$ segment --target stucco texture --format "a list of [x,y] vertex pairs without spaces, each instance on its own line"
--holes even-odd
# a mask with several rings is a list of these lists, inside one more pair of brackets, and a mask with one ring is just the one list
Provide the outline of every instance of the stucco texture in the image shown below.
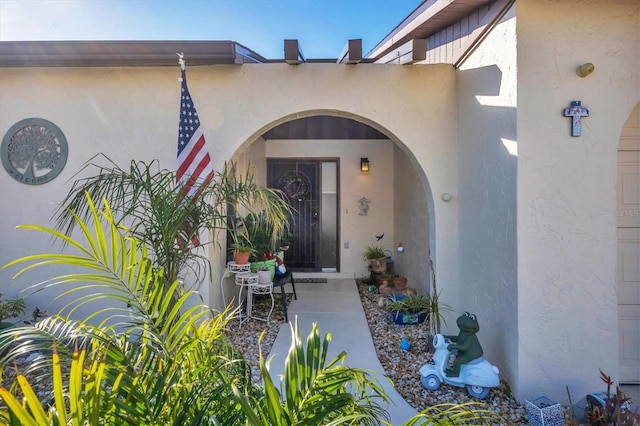
[[[512,384],[519,397],[528,398],[544,393],[558,401],[567,402],[566,384],[577,398],[602,387],[598,369],[617,379],[617,356],[616,249],[615,218],[602,215],[602,211],[615,210],[616,152],[621,129],[640,95],[638,1],[553,1],[517,0],[518,78],[517,140],[518,144],[517,184],[518,210],[518,320],[519,328],[518,357],[519,373]],[[590,109],[590,116],[582,119],[582,137],[570,137],[570,120],[561,113],[575,99]],[[595,64],[595,72],[584,79],[576,75],[575,69],[586,61]]]
[[[190,90],[197,108],[216,170],[237,153],[244,153],[266,131],[278,124],[294,118],[319,114],[344,116],[364,122],[386,133],[393,143],[402,143],[412,155],[412,164],[418,166],[421,184],[440,192],[449,189],[456,179],[455,162],[455,78],[453,69],[447,65],[404,67],[389,65],[369,65],[307,64],[292,66],[284,64],[189,67],[187,57],[187,76]],[[37,187],[28,187],[17,182],[4,173],[0,173],[0,207],[2,240],[0,259],[2,264],[21,256],[50,249],[48,240],[14,229],[20,223],[50,224],[51,214],[71,186],[69,181],[85,161],[98,153],[104,153],[123,168],[132,160],[158,160],[161,167],[172,169],[175,163],[179,94],[179,69],[175,68],[40,68],[0,69],[0,131],[3,135],[15,122],[27,117],[41,117],[54,122],[65,134],[69,143],[69,159],[63,173],[51,183]],[[447,215],[441,222],[441,234],[451,236],[437,246],[439,255],[437,268],[442,268],[442,273],[455,269],[456,233],[457,220]],[[223,262],[215,255],[213,276],[198,284],[206,298],[215,306],[220,304],[219,286]],[[371,239],[371,233],[354,232],[342,235],[353,243],[350,254],[342,253],[348,269],[352,269],[356,251]],[[28,310],[35,306],[55,312],[60,305],[44,293],[28,299]],[[385,167],[393,168],[393,153],[389,144],[389,156],[372,159],[372,177]],[[18,280],[6,293],[47,277],[43,270]],[[371,230],[386,227],[393,237],[393,223],[383,224],[392,215],[371,226]],[[2,270],[0,281],[10,284],[12,271]]]
[[469,56],[456,73],[459,124],[458,129],[458,167],[459,191],[453,202],[459,203],[460,242],[459,261],[461,292],[455,296],[457,312],[469,311],[477,315],[480,328],[478,335],[484,349],[485,357],[500,368],[502,378],[510,382],[518,373],[517,269],[516,182],[517,165],[516,110],[517,105],[516,26],[515,8],[513,6],[477,49]]

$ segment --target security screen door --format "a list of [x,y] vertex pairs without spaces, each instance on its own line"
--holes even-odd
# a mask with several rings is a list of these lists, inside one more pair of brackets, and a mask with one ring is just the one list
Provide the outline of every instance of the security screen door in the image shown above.
[[290,242],[289,249],[285,255],[285,265],[295,271],[337,271],[337,162],[313,159],[267,159],[267,174],[268,186],[283,191],[293,212],[290,222]]

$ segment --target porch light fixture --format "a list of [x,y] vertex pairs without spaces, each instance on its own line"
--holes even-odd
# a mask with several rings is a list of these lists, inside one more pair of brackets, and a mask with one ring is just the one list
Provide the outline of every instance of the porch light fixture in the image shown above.
[[360,157],[360,171],[363,172],[369,172],[369,162],[368,158],[366,158],[362,157],[361,159]]

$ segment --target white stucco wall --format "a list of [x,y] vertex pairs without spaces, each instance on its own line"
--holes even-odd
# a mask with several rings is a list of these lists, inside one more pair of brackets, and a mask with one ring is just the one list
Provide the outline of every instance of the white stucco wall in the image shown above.
[[[640,50],[637,0],[597,1],[560,0],[556,1],[517,0],[518,80],[517,140],[518,144],[517,190],[518,194],[518,278],[519,374],[512,384],[517,395],[526,399],[543,393],[558,401],[567,402],[565,384],[576,400],[588,392],[602,388],[598,370],[602,370],[616,379],[618,374],[617,356],[616,251],[615,218],[600,213],[616,209],[616,152],[619,138],[624,122],[640,97]],[[590,116],[582,119],[582,137],[570,137],[570,119],[563,117],[563,111],[575,99],[590,109]],[[578,77],[574,69],[587,61],[595,65],[595,73],[585,78]]]
[[[392,248],[394,261],[394,270],[396,274],[408,277],[407,285],[422,294],[429,293],[431,281],[429,263],[429,251],[431,247],[431,240],[430,229],[435,229],[435,217],[429,217],[433,210],[433,199],[430,187],[423,170],[416,169],[409,156],[400,146],[396,145],[394,149],[394,163],[393,192],[395,200],[393,207],[394,212],[395,244]],[[405,251],[400,255],[395,249],[401,241]],[[449,286],[449,282],[443,279],[442,284],[445,288]],[[431,256],[435,259],[435,249]]]
[[[460,292],[454,296],[456,317],[466,310],[476,314],[480,325],[479,337],[486,358],[499,367],[503,378],[509,381],[517,375],[517,351],[518,333],[517,310],[516,183],[517,146],[516,137],[516,85],[517,79],[516,56],[516,28],[515,7],[512,7],[483,42],[461,66],[457,72],[459,181],[458,189],[449,204],[459,204],[459,224],[460,245],[458,266],[460,270]],[[438,196],[435,203],[444,203]],[[450,321],[453,327],[455,332],[455,321]]]
[[[378,65],[305,64],[297,66],[271,64],[259,65],[192,67],[187,69],[189,87],[199,113],[216,170],[237,152],[244,152],[265,131],[289,119],[318,114],[341,115],[360,120],[384,132],[396,143],[401,142],[410,150],[426,175],[434,192],[449,190],[456,183],[455,152],[455,76],[449,65],[405,67]],[[0,236],[0,263],[4,264],[17,257],[49,249],[49,241],[14,230],[19,223],[47,224],[54,208],[70,187],[68,180],[89,157],[102,151],[124,168],[133,159],[158,159],[163,168],[173,168],[175,160],[179,94],[179,68],[171,68],[38,68],[0,69],[0,134],[4,134],[13,124],[26,117],[40,117],[50,120],[60,127],[69,141],[69,160],[63,173],[54,181],[39,187],[30,187],[16,182],[4,171],[0,172]],[[436,232],[447,237],[438,243],[436,268],[442,269],[442,277],[455,271],[457,248],[457,217],[436,208],[435,216],[442,215]],[[215,265],[211,285],[200,287],[212,305],[219,306],[221,262]],[[51,303],[51,295],[42,294],[28,301],[30,310],[35,306],[54,312],[59,304]],[[350,254],[343,253],[343,260],[355,255],[371,236],[366,234],[351,242]],[[46,278],[48,274],[33,273],[15,284],[19,287]],[[0,279],[4,289],[13,271],[1,270]],[[377,165],[385,162],[372,159],[373,179]],[[347,207],[350,197],[343,198],[343,208]],[[373,199],[372,210],[380,202]]]
[[[163,167],[174,168],[177,132],[179,84],[175,78],[141,69],[135,72],[125,69],[68,69],[52,68],[48,69],[0,69],[0,134],[4,135],[11,125],[25,118],[38,117],[46,119],[57,125],[65,135],[69,146],[69,156],[65,169],[54,181],[38,186],[28,186],[15,181],[4,170],[0,171],[0,264],[4,265],[11,260],[35,253],[57,251],[58,247],[52,247],[49,238],[34,231],[16,230],[16,226],[24,223],[52,226],[51,217],[71,185],[69,181],[85,161],[102,151],[123,168],[127,169],[132,159],[146,160],[159,159]],[[6,296],[16,293],[28,285],[51,277],[54,271],[60,272],[59,267],[30,273],[14,282],[11,277],[18,269],[13,268],[0,271],[1,292]],[[27,315],[36,307],[50,312],[56,312],[63,302],[53,300],[58,292],[48,290],[27,299]]]

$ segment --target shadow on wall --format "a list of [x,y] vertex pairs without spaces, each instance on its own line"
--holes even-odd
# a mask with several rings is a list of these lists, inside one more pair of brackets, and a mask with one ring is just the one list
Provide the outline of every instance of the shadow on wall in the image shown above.
[[515,103],[515,81],[511,87],[503,87],[503,73],[496,65],[466,70],[459,70],[457,74],[459,135],[458,156],[460,258],[459,269],[461,292],[457,309],[468,310],[477,314],[481,325],[481,339],[486,352],[505,374],[509,375],[508,366],[517,366],[517,230],[516,226],[517,198],[517,131],[515,106],[500,106]]

